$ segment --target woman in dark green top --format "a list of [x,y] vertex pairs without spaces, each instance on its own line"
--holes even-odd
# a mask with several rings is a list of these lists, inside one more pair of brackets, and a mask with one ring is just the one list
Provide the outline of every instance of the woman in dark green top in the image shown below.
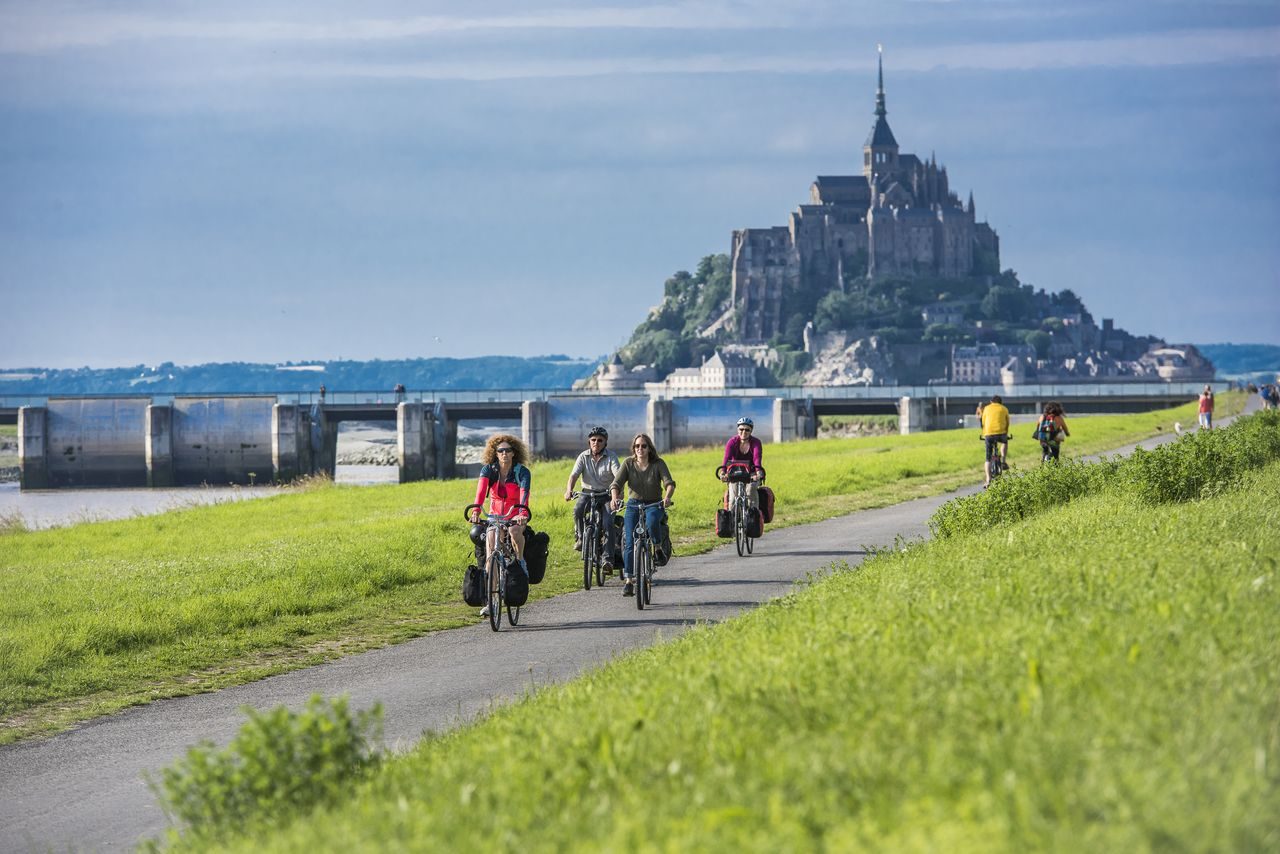
[[[665,462],[659,457],[652,440],[646,433],[636,434],[632,444],[632,453],[624,460],[611,485],[614,511],[622,507],[623,487],[627,487],[630,492],[624,516],[624,596],[633,595],[633,554],[634,531],[641,505],[661,501],[661,505],[646,509],[646,525],[662,548],[669,548],[669,537],[665,524],[665,507],[670,505],[676,485]],[[654,560],[659,566],[670,557],[669,551],[661,561]]]

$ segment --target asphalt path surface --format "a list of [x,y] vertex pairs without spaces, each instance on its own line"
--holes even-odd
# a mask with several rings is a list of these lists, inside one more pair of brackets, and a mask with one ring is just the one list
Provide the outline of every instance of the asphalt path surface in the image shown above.
[[[533,602],[522,611],[520,626],[492,633],[487,621],[221,691],[161,701],[89,722],[62,734],[0,748],[0,852],[131,850],[140,840],[161,835],[167,823],[144,778],[180,758],[189,746],[204,740],[227,744],[245,720],[241,708],[303,707],[310,695],[349,695],[353,709],[383,703],[385,740],[394,749],[408,749],[423,733],[451,728],[543,685],[566,681],[621,654],[675,637],[696,624],[720,622],[792,590],[795,583],[840,561],[857,566],[870,550],[928,536],[928,517],[947,500],[979,490],[974,487],[806,525],[766,531],[752,555],[739,559],[731,542],[706,554],[676,558],[657,574],[651,606],[640,612],[614,578],[606,586]],[[1171,434],[1141,444],[1148,447],[1174,438]]]

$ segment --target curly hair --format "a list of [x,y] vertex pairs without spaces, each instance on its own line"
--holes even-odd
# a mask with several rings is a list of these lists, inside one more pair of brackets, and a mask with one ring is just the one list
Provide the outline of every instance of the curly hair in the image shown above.
[[511,446],[514,450],[512,463],[528,464],[529,456],[526,447],[520,439],[512,435],[499,433],[493,436],[486,442],[482,459],[485,464],[493,464],[497,462],[497,447],[505,442]]

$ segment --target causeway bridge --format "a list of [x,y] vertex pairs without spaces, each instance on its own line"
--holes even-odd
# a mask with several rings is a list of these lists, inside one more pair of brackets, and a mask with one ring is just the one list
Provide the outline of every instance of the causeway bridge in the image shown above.
[[537,457],[572,456],[586,446],[586,432],[598,423],[621,437],[647,431],[661,450],[724,442],[737,418],[746,415],[756,421],[756,436],[769,443],[816,437],[819,416],[897,414],[901,433],[955,427],[993,394],[1001,394],[1014,417],[1034,415],[1049,399],[1061,402],[1070,414],[1146,411],[1195,400],[1204,383],[1152,382],[1098,382],[1053,384],[806,387],[756,388],[657,396],[557,389],[409,391],[398,396],[385,392],[152,395],[0,396],[0,423],[19,424],[20,486],[25,489],[102,486],[120,487],[283,482],[305,475],[335,471],[338,427],[344,421],[382,421],[396,423],[400,482],[455,477],[458,422],[470,420],[520,420],[522,438]]

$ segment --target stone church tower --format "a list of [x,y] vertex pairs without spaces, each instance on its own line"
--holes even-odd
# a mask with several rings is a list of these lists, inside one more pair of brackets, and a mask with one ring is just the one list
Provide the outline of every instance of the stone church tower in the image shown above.
[[888,122],[882,56],[879,62],[874,124],[863,148],[863,174],[855,176],[818,176],[811,186],[809,201],[792,212],[788,225],[737,230],[731,239],[732,301],[729,311],[714,327],[732,329],[739,343],[762,344],[783,332],[786,296],[800,289],[843,290],[846,277],[862,276],[921,275],[955,278],[999,270],[998,236],[988,224],[977,222],[971,193],[966,207],[949,188],[947,172],[932,156],[927,163],[913,154],[902,154]]

